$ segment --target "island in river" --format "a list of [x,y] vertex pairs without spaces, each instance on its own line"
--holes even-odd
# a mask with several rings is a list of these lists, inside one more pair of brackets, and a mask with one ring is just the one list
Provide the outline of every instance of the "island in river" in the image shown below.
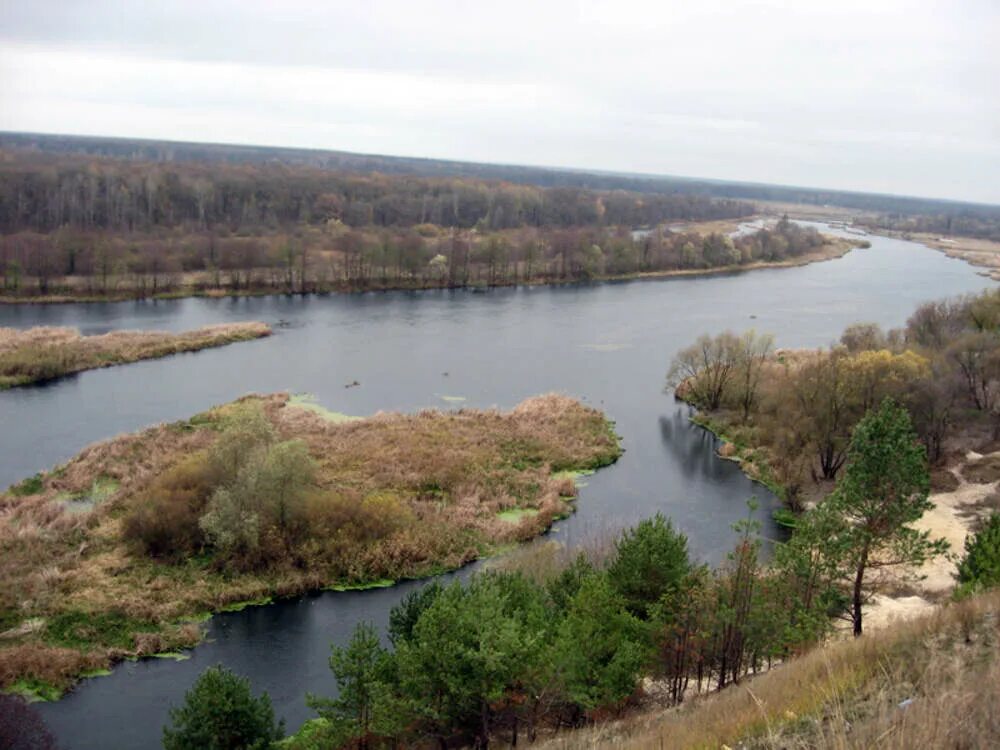
[[101,335],[84,336],[75,328],[41,326],[22,330],[0,327],[0,390],[43,382],[87,370],[151,359],[265,337],[273,332],[267,324],[256,322],[211,325],[181,333],[134,331],[117,331]]
[[381,413],[362,420],[328,412],[306,398],[280,394],[245,397],[182,422],[166,424],[90,446],[66,464],[12,486],[0,499],[0,688],[54,699],[80,676],[106,669],[116,660],[171,652],[199,641],[202,621],[211,613],[317,589],[380,585],[450,569],[541,533],[557,518],[570,512],[577,491],[573,476],[614,462],[622,452],[610,422],[599,412],[563,395],[530,398],[510,411],[425,411],[412,415]]

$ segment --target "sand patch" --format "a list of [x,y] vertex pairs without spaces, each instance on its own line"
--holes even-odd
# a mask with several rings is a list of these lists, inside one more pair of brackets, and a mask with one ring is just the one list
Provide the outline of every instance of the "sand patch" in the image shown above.
[[[950,468],[958,483],[957,490],[935,493],[929,497],[934,505],[913,527],[930,532],[931,538],[944,538],[950,547],[948,555],[935,558],[916,570],[910,569],[898,576],[900,581],[915,575],[920,579],[905,588],[906,595],[894,597],[876,594],[865,608],[864,615],[865,628],[879,628],[901,619],[908,619],[922,614],[935,605],[931,603],[948,595],[955,585],[956,563],[963,553],[966,538],[976,527],[980,519],[989,513],[989,498],[995,494],[1000,482],[978,483],[967,481],[962,475],[968,473],[966,465]],[[1000,460],[1000,452],[983,456],[970,452],[965,459],[971,464],[984,461],[994,462]]]

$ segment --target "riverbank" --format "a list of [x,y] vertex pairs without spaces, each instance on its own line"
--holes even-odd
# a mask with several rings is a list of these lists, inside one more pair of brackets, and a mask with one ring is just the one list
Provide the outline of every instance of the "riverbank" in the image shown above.
[[209,287],[208,274],[188,274],[178,287],[153,294],[142,294],[135,290],[122,289],[96,294],[90,291],[72,292],[73,280],[53,280],[53,286],[63,285],[68,290],[45,295],[0,293],[0,304],[61,304],[183,299],[192,297],[221,298],[277,295],[344,294],[390,291],[420,291],[442,289],[467,289],[480,292],[494,287],[537,286],[563,286],[585,283],[616,282],[643,279],[708,276],[764,269],[797,267],[842,257],[853,249],[867,247],[868,243],[862,239],[839,238],[825,235],[826,243],[812,251],[778,261],[757,261],[702,268],[688,268],[614,274],[594,273],[580,278],[558,278],[544,277],[498,280],[491,284],[479,280],[466,284],[453,284],[445,280],[415,279],[386,281],[371,279],[362,284],[343,282],[308,283],[306,287],[262,286],[247,288]]
[[164,332],[118,331],[96,336],[84,336],[75,328],[35,327],[27,329],[0,328],[0,390],[46,382],[83,371],[130,363],[266,337],[273,333],[268,325],[258,322],[213,325],[177,334]]
[[[577,489],[571,474],[614,462],[622,452],[609,422],[600,413],[566,397],[551,395],[527,400],[510,412],[462,410],[455,412],[424,411],[415,415],[381,414],[365,419],[348,419],[286,394],[248,397],[190,418],[95,444],[64,465],[19,483],[0,496],[0,687],[52,699],[78,678],[122,659],[154,655],[194,645],[202,636],[201,622],[212,613],[323,589],[379,585],[449,570],[543,533],[554,520],[572,511]],[[273,548],[277,555],[257,564],[247,554],[223,554],[224,536],[201,537],[201,531],[218,528],[190,510],[199,502],[218,519],[223,514],[217,504],[260,476],[288,464],[303,450],[314,475],[299,498],[281,493],[281,528],[298,529],[298,536],[282,537],[263,522],[254,538],[256,552]],[[210,477],[235,455],[232,440],[261,427],[274,436],[226,485]]]
[[1000,611],[1000,593],[993,591],[956,603],[932,608],[909,621],[856,638],[829,643],[716,693],[693,697],[677,708],[663,709],[653,703],[621,719],[612,718],[585,729],[558,732],[536,744],[542,750],[570,750],[576,748],[634,748],[638,750],[672,748],[734,747],[761,750],[774,748],[917,747],[990,747],[996,744],[995,708],[1000,686],[1000,651],[997,647],[996,621]]
[[945,237],[929,234],[906,234],[896,235],[890,234],[886,236],[898,236],[908,240],[918,242],[943,253],[949,257],[965,261],[973,266],[985,269],[982,273],[992,279],[1000,281],[1000,242],[983,239],[956,236],[952,237]]
[[[963,553],[966,539],[992,511],[1000,510],[1000,451],[985,454],[955,449],[946,465],[933,469],[930,501],[935,506],[913,525],[915,529],[928,532],[931,538],[944,538],[948,543],[948,553],[931,559],[921,566],[886,570],[881,573],[882,593],[874,594],[865,607],[865,628],[876,630],[929,613],[939,604],[949,599],[954,591],[958,560]],[[696,412],[690,417],[693,423],[712,433],[720,442],[717,454],[720,458],[737,462],[747,477],[763,485],[785,500],[788,492],[776,479],[766,451],[748,442],[753,432],[725,419]],[[833,490],[834,482],[815,481],[800,492],[799,505],[811,508]],[[790,508],[776,512],[777,522],[794,527],[796,513]],[[841,629],[845,635],[849,635],[849,624],[845,623]]]

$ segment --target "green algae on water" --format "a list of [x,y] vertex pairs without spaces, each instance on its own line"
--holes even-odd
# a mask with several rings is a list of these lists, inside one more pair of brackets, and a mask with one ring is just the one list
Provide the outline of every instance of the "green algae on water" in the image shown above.
[[262,606],[272,603],[273,599],[271,596],[265,596],[257,599],[241,601],[228,604],[221,607],[216,611],[223,613],[239,612],[251,606]]
[[288,406],[302,409],[314,413],[328,421],[334,423],[343,423],[357,421],[362,419],[362,417],[352,416],[339,412],[335,412],[328,409],[319,404],[316,397],[311,394],[304,393],[292,395],[289,399]]
[[338,592],[357,591],[380,588],[386,588],[394,585],[398,582],[393,579],[378,579],[378,580],[362,583],[350,584],[346,583],[342,584],[336,584],[324,587],[324,590]]

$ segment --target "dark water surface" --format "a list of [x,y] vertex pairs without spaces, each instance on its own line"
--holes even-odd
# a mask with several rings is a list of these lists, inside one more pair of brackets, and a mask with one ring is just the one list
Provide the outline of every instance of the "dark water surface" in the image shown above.
[[[217,322],[261,320],[277,327],[272,338],[83,374],[47,386],[0,393],[0,486],[68,459],[88,443],[160,421],[180,419],[249,392],[298,391],[312,393],[329,409],[356,415],[431,407],[511,407],[526,397],[555,389],[604,409],[616,423],[627,451],[618,464],[589,478],[573,517],[556,525],[553,538],[575,544],[663,511],[688,535],[694,555],[715,563],[732,544],[731,523],[745,514],[745,499],[756,494],[767,534],[778,533],[768,519],[775,498],[743,477],[736,466],[713,456],[714,438],[687,423],[685,409],[661,390],[670,355],[702,333],[751,328],[776,334],[778,346],[816,346],[831,343],[846,324],[865,320],[900,326],[920,301],[989,288],[992,283],[961,262],[912,243],[873,236],[873,247],[824,264],[721,276],[566,287],[375,294],[298,298],[277,297],[51,306],[0,306],[0,326],[71,325],[91,334],[125,328],[180,330]],[[112,676],[87,680],[58,703],[39,705],[46,720],[66,748],[156,748],[167,714],[206,666],[220,662],[250,678],[256,690],[267,690],[291,730],[311,715],[304,705],[305,692],[330,694],[335,686],[326,665],[330,642],[345,643],[356,622],[370,620],[383,627],[390,607],[417,582],[387,589],[315,595],[212,618],[207,641],[185,661],[145,660],[116,667]]]

